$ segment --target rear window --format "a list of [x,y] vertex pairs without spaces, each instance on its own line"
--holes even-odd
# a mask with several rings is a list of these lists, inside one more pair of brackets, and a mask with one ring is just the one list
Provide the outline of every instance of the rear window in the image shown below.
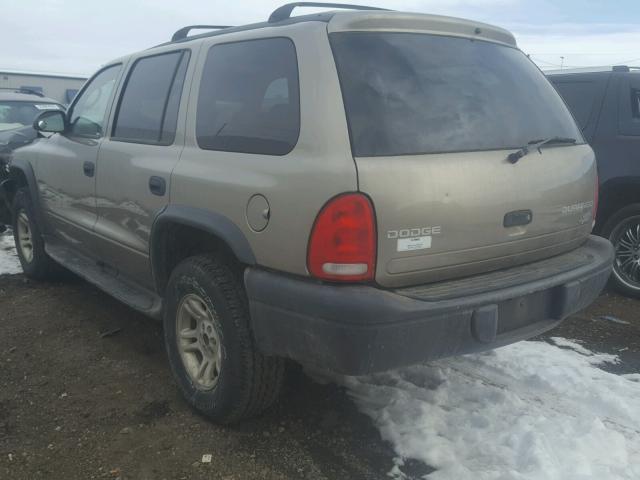
[[632,118],[636,119],[640,119],[640,89],[631,88],[631,110]]
[[487,42],[423,34],[397,33],[351,33],[331,33],[331,42],[338,68],[350,131],[354,156],[384,156],[518,148],[533,140],[557,136],[575,138],[580,144],[584,141],[571,115],[555,90],[532,62],[518,49]]

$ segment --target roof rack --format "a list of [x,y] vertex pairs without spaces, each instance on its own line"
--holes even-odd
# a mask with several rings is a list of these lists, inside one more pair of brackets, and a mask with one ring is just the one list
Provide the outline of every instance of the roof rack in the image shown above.
[[388,11],[388,9],[368,6],[347,4],[334,3],[312,2],[294,2],[282,6],[273,11],[268,20],[269,23],[274,23],[289,19],[291,16],[293,10],[298,7],[316,7],[337,9],[360,10],[371,10]]
[[11,87],[0,87],[0,90],[7,90],[11,91],[15,93],[29,94],[38,96],[39,97],[44,97],[44,94],[40,91],[24,87],[19,87],[15,88]]
[[170,40],[173,42],[187,38],[190,31],[196,29],[221,29],[232,28],[231,26],[211,25],[190,25],[182,28],[175,32]]

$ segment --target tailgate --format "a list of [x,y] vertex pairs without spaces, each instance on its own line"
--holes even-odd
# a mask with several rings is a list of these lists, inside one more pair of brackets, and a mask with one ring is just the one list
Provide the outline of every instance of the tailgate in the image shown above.
[[[596,173],[594,155],[559,95],[535,65],[519,49],[496,42],[417,32],[385,32],[380,24],[376,31],[338,32],[330,35],[341,85],[360,190],[370,196],[376,212],[378,234],[377,283],[389,287],[406,286],[464,276],[526,263],[565,252],[583,243],[591,230]],[[530,149],[515,164],[508,161],[507,156],[525,146],[544,143],[543,147]]]
[[[522,264],[564,252],[579,246],[591,232],[595,174],[594,156],[589,146],[551,147],[528,155],[515,164],[507,163],[505,151],[442,154],[419,156],[357,158],[360,189],[371,197],[374,204],[378,226],[378,256],[376,280],[383,286],[398,286],[442,280]],[[508,227],[509,217],[517,224]]]

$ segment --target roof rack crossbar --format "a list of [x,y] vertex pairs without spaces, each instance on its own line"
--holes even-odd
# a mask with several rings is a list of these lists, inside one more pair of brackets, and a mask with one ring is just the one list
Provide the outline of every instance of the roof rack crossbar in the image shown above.
[[196,29],[221,29],[232,28],[231,26],[211,25],[190,25],[182,28],[175,32],[170,40],[173,42],[187,38],[190,31]]
[[312,2],[294,2],[282,6],[273,11],[269,18],[268,23],[274,23],[289,19],[294,9],[298,7],[314,7],[338,9],[359,10],[372,10],[389,11],[383,8],[359,5],[334,3]]

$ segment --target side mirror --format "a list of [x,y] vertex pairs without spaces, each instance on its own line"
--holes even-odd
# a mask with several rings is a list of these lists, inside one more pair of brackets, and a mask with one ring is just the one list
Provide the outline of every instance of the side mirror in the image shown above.
[[61,133],[65,131],[67,125],[65,113],[59,110],[50,110],[42,113],[38,116],[34,122],[33,127],[37,132],[57,133]]

